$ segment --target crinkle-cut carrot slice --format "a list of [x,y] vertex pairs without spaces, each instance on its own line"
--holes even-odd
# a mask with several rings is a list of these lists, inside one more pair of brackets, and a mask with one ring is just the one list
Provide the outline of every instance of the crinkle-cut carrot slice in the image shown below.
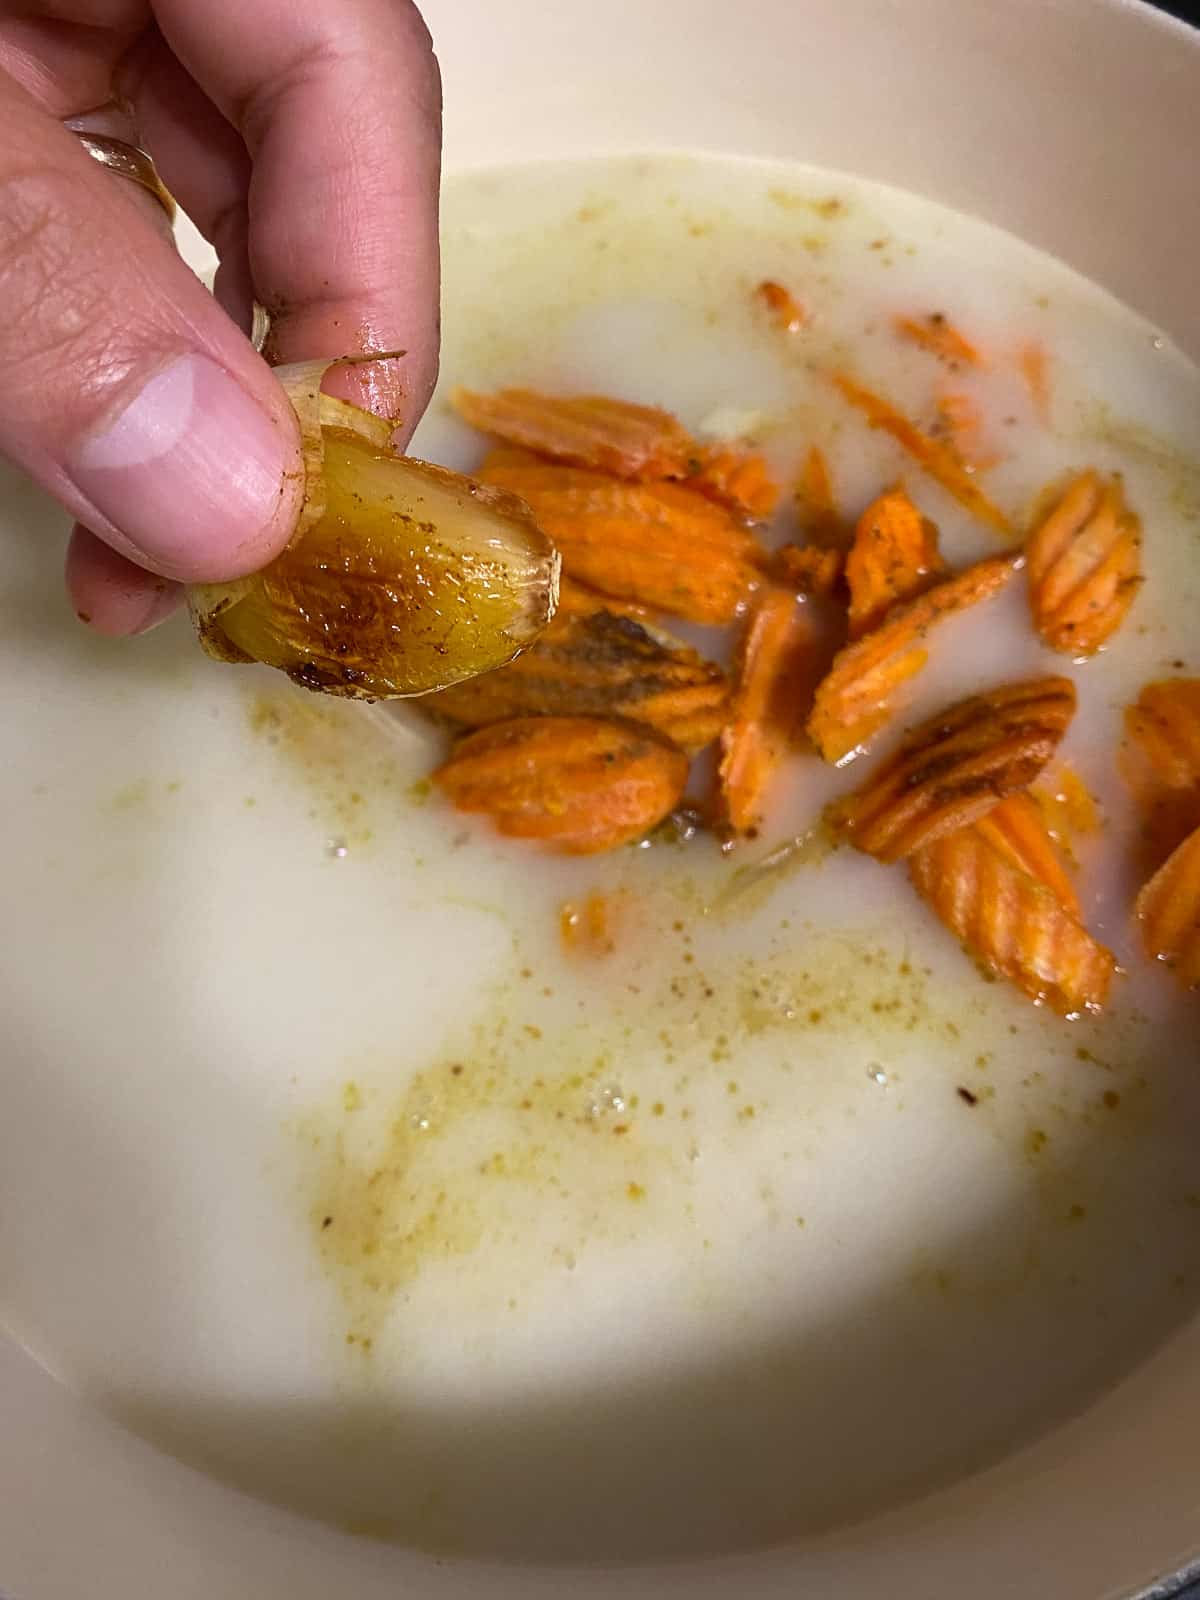
[[982,354],[943,313],[933,312],[918,318],[899,315],[892,320],[895,331],[903,338],[923,348],[953,366],[981,366],[985,364]]
[[769,782],[787,753],[799,740],[813,685],[814,633],[803,605],[791,591],[769,587],[757,597],[741,643],[732,717],[721,733],[718,778],[721,812],[730,829],[736,834],[751,834],[760,822]]
[[831,470],[826,456],[819,446],[812,445],[807,453],[793,494],[797,517],[809,543],[829,548],[843,548],[849,543],[849,533],[838,511]]
[[849,637],[853,641],[877,625],[893,605],[910,599],[931,586],[946,571],[939,551],[937,527],[921,513],[901,487],[879,496],[861,515],[844,569],[850,592]]
[[761,521],[771,517],[778,504],[781,492],[772,478],[765,459],[759,454],[727,444],[717,444],[694,451],[686,485],[719,504],[754,521]]
[[1008,583],[1017,569],[1017,558],[1000,555],[977,564],[943,581],[913,601],[896,608],[878,627],[840,651],[817,693],[807,732],[826,761],[840,762],[863,745],[890,717],[895,694],[902,684],[922,669],[928,657],[923,644],[931,627],[943,618],[992,597]]
[[909,455],[971,513],[1003,535],[1012,532],[1010,520],[983,492],[953,446],[922,431],[884,397],[845,374],[834,374],[834,381],[845,399],[866,417],[871,427],[881,429],[894,438]]
[[1046,824],[1039,803],[1028,792],[1015,792],[1002,800],[974,824],[980,835],[1013,865],[1046,885],[1073,916],[1080,920],[1082,914],[1076,888]]
[[1153,682],[1143,687],[1136,702],[1125,709],[1125,736],[1118,764],[1141,812],[1147,868],[1157,867],[1200,822],[1200,678],[1176,678]]
[[539,525],[559,548],[567,575],[604,594],[699,623],[725,624],[735,619],[757,586],[764,553],[754,536],[728,512],[692,490],[673,484],[642,484],[618,480],[601,473],[543,461],[527,452],[507,449],[492,452],[477,475],[485,482],[511,490],[527,503]]
[[1095,653],[1121,624],[1141,583],[1141,527],[1139,519],[1126,508],[1119,478],[1104,482],[1091,468],[1077,476],[1027,540],[1030,605],[1034,623],[1044,642],[1057,651],[1077,656]]
[[1052,420],[1049,358],[1044,346],[1039,341],[1028,341],[1019,346],[1016,355],[1017,368],[1027,388],[1035,416],[1044,426],[1049,426]]
[[813,545],[784,544],[775,552],[772,563],[773,573],[782,585],[805,597],[828,598],[834,593],[844,576],[846,561],[845,553],[838,549]]
[[834,825],[858,848],[886,863],[898,861],[939,837],[975,822],[1007,795],[1027,788],[1053,756],[1076,710],[1074,683],[1061,676],[1002,686],[968,698],[928,719],[857,791],[834,807]]
[[789,333],[797,333],[801,331],[809,319],[806,309],[785,286],[773,280],[764,280],[757,287],[756,294],[767,309],[777,326]]
[[686,477],[696,448],[689,434],[672,414],[664,410],[594,395],[557,397],[519,388],[507,388],[490,395],[459,388],[454,392],[453,403],[463,419],[476,428],[506,442],[570,464],[609,472],[623,478],[652,480]]
[[1190,988],[1200,985],[1200,831],[1199,827],[1180,844],[1144,887],[1137,898],[1135,909],[1146,954],[1170,964],[1181,982]]
[[650,632],[636,621],[601,610],[586,616],[558,614],[534,645],[506,666],[422,699],[419,706],[436,717],[468,729],[527,716],[577,715],[618,717],[652,726],[686,751],[697,751],[716,739],[730,715],[730,684],[721,668],[689,647],[660,632]]
[[677,805],[687,782],[687,755],[647,726],[613,719],[578,717],[530,717],[494,724],[464,737],[432,776],[457,810],[485,815],[501,834],[540,841],[570,855],[604,852],[643,837]]
[[915,853],[908,862],[911,881],[935,913],[984,968],[1012,982],[1028,996],[1069,1017],[1100,1010],[1107,999],[1117,964],[1111,952],[1096,940],[1049,886],[1015,863],[1009,851],[997,849],[976,825],[946,835]]

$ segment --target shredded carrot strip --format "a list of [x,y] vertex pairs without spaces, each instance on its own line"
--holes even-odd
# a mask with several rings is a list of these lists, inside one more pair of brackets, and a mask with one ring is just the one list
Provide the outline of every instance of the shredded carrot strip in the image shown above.
[[772,775],[801,734],[805,709],[812,694],[814,635],[804,609],[792,592],[773,587],[764,591],[755,602],[742,642],[732,718],[721,734],[718,778],[723,815],[733,833],[751,834],[761,820],[764,800]]
[[893,318],[893,326],[899,335],[953,365],[983,366],[984,362],[980,351],[941,313],[935,312],[918,319],[900,315]]
[[937,400],[938,422],[935,432],[950,441],[961,460],[980,473],[997,464],[1004,458],[997,451],[987,451],[983,438],[984,422],[982,410],[974,397],[962,391],[942,391]]
[[800,523],[811,543],[828,546],[844,546],[846,532],[838,512],[831,472],[826,456],[819,446],[814,445],[808,450],[795,490],[795,504]]
[[951,446],[924,433],[882,396],[845,374],[834,374],[834,381],[845,399],[865,416],[872,428],[879,428],[891,435],[912,458],[956,499],[981,520],[1002,534],[1012,533],[1010,520],[982,491]]
[[809,736],[826,761],[840,762],[865,743],[891,716],[893,698],[902,684],[924,668],[928,657],[924,646],[927,633],[939,620],[993,596],[1010,581],[1016,569],[1015,557],[1002,556],[983,561],[933,587],[915,600],[896,608],[880,626],[845,647],[835,658],[831,670],[819,685],[808,725]]
[[1044,346],[1034,340],[1021,345],[1017,352],[1018,369],[1026,385],[1036,417],[1046,426],[1050,426],[1052,418],[1049,366],[1049,359]]
[[866,508],[857,525],[854,541],[846,561],[845,572],[850,591],[849,636],[853,641],[877,625],[892,605],[912,598],[936,581],[946,568],[938,550],[938,528],[923,516],[902,488],[884,493]]
[[452,399],[461,416],[471,425],[506,442],[567,463],[603,470],[624,478],[647,480],[685,477],[695,448],[686,430],[668,411],[598,396],[553,397],[530,390],[511,388],[487,396],[459,387]]
[[763,280],[756,291],[778,325],[786,332],[796,333],[802,330],[808,320],[808,315],[805,309],[787,288],[773,280]]

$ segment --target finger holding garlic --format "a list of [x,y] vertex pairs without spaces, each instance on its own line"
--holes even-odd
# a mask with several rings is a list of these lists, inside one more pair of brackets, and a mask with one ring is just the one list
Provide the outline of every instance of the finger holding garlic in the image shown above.
[[306,688],[358,699],[400,698],[444,688],[507,663],[536,638],[553,616],[558,594],[559,556],[518,497],[392,450],[390,423],[320,391],[328,362],[276,369],[300,422],[305,468],[304,503],[296,531],[284,550],[261,571],[229,583],[197,585],[189,589],[189,605],[202,645],[217,660],[275,666]]

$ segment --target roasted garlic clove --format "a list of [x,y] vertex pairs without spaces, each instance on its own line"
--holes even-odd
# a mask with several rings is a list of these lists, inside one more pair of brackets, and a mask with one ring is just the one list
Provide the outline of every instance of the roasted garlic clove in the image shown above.
[[452,472],[399,455],[386,443],[390,428],[366,412],[318,393],[323,368],[306,368],[289,389],[303,429],[307,473],[305,510],[296,534],[283,552],[261,572],[227,584],[196,586],[188,595],[193,618],[206,653],[225,662],[260,662],[280,669],[305,687],[347,697],[378,699],[417,695],[449,686],[507,663],[536,638],[552,617],[557,601],[559,557],[520,499]]

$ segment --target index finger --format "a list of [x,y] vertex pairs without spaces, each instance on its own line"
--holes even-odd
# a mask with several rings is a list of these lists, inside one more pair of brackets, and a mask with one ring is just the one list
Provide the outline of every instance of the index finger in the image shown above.
[[251,7],[242,0],[154,0],[159,28],[178,57],[242,135],[252,158],[249,253],[256,294],[272,315],[271,358],[285,362],[370,350],[405,350],[403,361],[360,368],[344,375],[359,391],[350,395],[381,414],[401,417],[410,432],[436,382],[439,331],[438,194],[440,171],[440,79],[429,36],[411,0],[259,0]]

